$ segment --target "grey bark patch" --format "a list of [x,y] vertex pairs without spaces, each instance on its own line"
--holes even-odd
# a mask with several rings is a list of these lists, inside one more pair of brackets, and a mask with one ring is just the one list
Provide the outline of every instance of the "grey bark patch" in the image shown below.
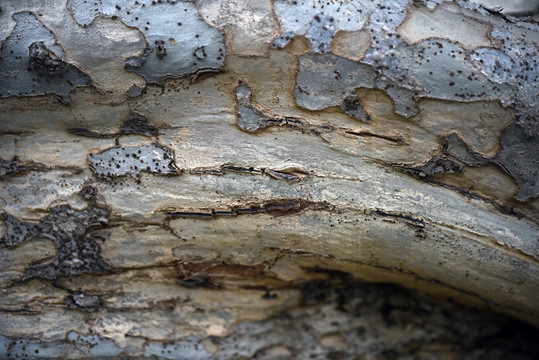
[[[471,60],[481,73],[498,85],[497,93],[503,105],[514,104],[517,117],[517,122],[525,132],[528,137],[539,136],[539,54],[537,48],[532,45],[523,43],[512,33],[495,28],[490,35],[502,44],[501,50],[486,48],[478,49],[470,55]],[[536,25],[536,30],[539,31],[539,26]]]
[[6,234],[3,237],[0,242],[5,244],[8,246],[15,246],[24,241],[25,240],[37,237],[40,233],[41,229],[39,225],[40,224],[19,220],[12,216],[6,213],[2,213],[1,217],[5,224],[7,228]]
[[[428,39],[411,46],[405,43],[395,31],[405,17],[409,0],[399,3],[389,2],[375,8],[366,28],[372,33],[371,46],[360,63],[329,56],[325,58],[311,54],[299,56],[299,70],[296,80],[295,97],[298,105],[311,110],[320,110],[327,107],[338,105],[356,88],[361,87],[384,90],[395,102],[395,113],[408,118],[418,114],[417,99],[426,97],[456,101],[500,100],[504,106],[515,103],[517,110],[517,121],[529,135],[538,133],[537,108],[539,103],[537,51],[533,46],[519,44],[513,35],[494,29],[493,33],[504,45],[502,50],[482,48],[477,50],[469,56],[468,52],[457,44],[445,39]],[[297,6],[298,13],[279,18],[284,30],[294,30],[286,32],[274,41],[274,45],[283,46],[296,34],[304,34],[302,25],[290,23],[294,18],[296,22],[306,22],[305,17],[310,11],[305,10],[303,2]],[[339,24],[321,31],[313,26],[330,20],[324,13],[316,14],[319,20],[312,20],[312,32],[313,52],[323,52],[328,49],[315,47],[322,35],[327,36],[335,29],[341,29]],[[291,7],[290,2],[286,5],[279,2],[275,6]]]
[[68,205],[59,205],[50,209],[49,213],[37,222],[20,220],[6,213],[2,214],[2,218],[6,224],[7,229],[5,234],[0,241],[8,246],[15,246],[24,241],[39,237],[44,237],[55,241],[56,247],[56,256],[51,259],[46,259],[30,264],[20,281],[35,278],[55,279],[59,276],[70,275],[78,275],[88,273],[100,274],[110,269],[110,265],[100,255],[101,248],[96,238],[90,236],[90,231],[94,228],[102,226],[108,222],[109,210],[92,202],[86,209],[77,210]]
[[408,85],[412,86],[416,84],[407,84],[407,79],[405,79],[406,72],[404,68],[400,67],[398,58],[394,53],[394,49],[403,44],[406,45],[400,38],[394,36],[396,27],[404,20],[406,13],[406,6],[410,0],[399,2],[394,2],[390,4],[385,4],[374,10],[366,26],[367,30],[371,32],[372,41],[371,46],[365,55],[363,62],[371,65],[389,77],[394,80],[399,78],[399,83],[402,87]]
[[242,82],[235,89],[235,96],[238,103],[236,111],[237,125],[243,130],[249,132],[256,132],[259,130],[275,125],[279,125],[284,123],[284,119],[277,119],[266,115],[261,111],[254,107],[254,106],[251,102],[252,93],[251,89],[247,84]]
[[444,154],[444,156],[435,156],[430,160],[424,164],[420,166],[405,166],[397,165],[396,167],[408,173],[416,175],[422,178],[429,177],[433,175],[440,174],[450,173],[461,174],[465,166],[458,161],[450,158]]
[[296,35],[304,35],[311,43],[313,52],[330,52],[330,43],[336,31],[341,30],[351,31],[360,30],[364,25],[370,14],[382,0],[378,0],[365,2],[355,1],[319,1],[301,0],[297,1],[281,0],[276,0],[274,3],[274,11],[279,21],[282,32],[272,43],[275,48],[282,48]]
[[[204,69],[218,69],[222,66],[225,56],[225,48],[223,34],[207,24],[200,18],[194,3],[186,1],[161,1],[141,0],[137,1],[121,0],[105,0],[96,2],[79,0],[69,0],[68,6],[77,22],[82,25],[89,25],[95,17],[102,15],[120,18],[127,25],[138,29],[145,35],[148,47],[142,50],[140,55],[127,59],[125,68],[141,75],[149,82],[158,83],[167,77],[182,77]],[[175,38],[175,45],[165,46],[165,39]],[[201,53],[197,54],[197,49],[204,49]]]
[[67,353],[74,357],[78,356],[82,357],[95,358],[112,357],[117,358],[122,351],[122,349],[115,345],[114,341],[110,339],[100,337],[96,335],[80,335],[75,332],[69,332],[65,339],[50,341],[45,341],[37,339],[12,339],[0,335],[0,355],[4,359],[26,358],[31,359],[54,359],[65,358]]
[[[429,97],[457,101],[488,100],[496,100],[500,98],[500,93],[507,90],[507,85],[494,83],[475,68],[473,64],[468,60],[466,51],[458,45],[447,40],[441,39],[428,39],[411,46],[407,45],[401,38],[396,37],[392,29],[386,30],[374,21],[370,25],[371,32],[375,34],[376,39],[367,52],[362,62],[372,65],[379,72],[391,81],[387,85],[381,84],[379,88],[385,88],[389,86],[388,93],[396,103],[396,111],[399,107],[399,102],[413,110],[412,105],[414,98],[410,96],[415,93],[415,99],[422,97]],[[408,117],[415,115],[418,111],[400,110],[401,115]],[[383,18],[387,13],[380,14],[374,13]]]
[[539,170],[539,162],[537,154],[539,147],[539,137],[535,136],[531,138],[527,136],[525,130],[517,124],[512,124],[502,132],[501,141],[502,151],[492,160],[503,167],[506,171],[516,182],[520,188],[519,192],[514,196],[518,200],[523,201],[539,196],[538,172]]
[[10,36],[1,42],[0,53],[0,98],[15,96],[35,96],[49,94],[56,94],[65,102],[69,102],[69,92],[79,86],[87,86],[91,83],[90,78],[75,67],[65,62],[62,48],[57,44],[53,33],[49,30],[30,12],[20,12],[13,15],[13,18],[17,23]]
[[[521,23],[512,25],[515,32],[510,32],[494,27],[490,35],[501,44],[501,49],[480,48],[470,53],[455,43],[444,39],[426,39],[410,47],[396,33],[396,29],[403,21],[406,14],[409,0],[397,3],[392,2],[380,7],[374,11],[367,26],[374,40],[362,61],[373,66],[376,70],[398,84],[400,88],[415,91],[417,98],[428,97],[457,101],[490,100],[500,101],[504,106],[513,105],[517,115],[517,121],[530,137],[539,134],[538,116],[537,109],[539,105],[539,54],[534,46],[522,42],[517,35],[519,28],[531,28],[539,31],[538,25]],[[458,1],[459,6],[466,8],[468,3]],[[490,17],[496,16],[483,11],[483,15]]]
[[243,130],[250,132],[255,132],[259,130],[267,127],[271,125],[268,121],[269,119],[265,117],[263,113],[256,109],[252,107],[246,105],[240,104],[237,111],[237,122],[239,127]]
[[137,97],[143,95],[146,91],[146,89],[138,86],[139,85],[134,84],[134,85],[130,87],[127,93],[128,96],[132,98]]
[[452,134],[445,137],[442,141],[442,148],[444,153],[460,161],[469,166],[478,166],[486,163],[485,159],[481,155],[477,154],[470,150],[468,146],[455,134]]
[[315,15],[308,30],[304,36],[311,42],[311,46],[312,52],[317,53],[324,53],[330,51],[330,44],[336,31],[335,22],[334,18],[322,14]]
[[407,69],[406,79],[410,79],[414,84],[418,84],[423,90],[419,95],[423,97],[433,97],[441,99],[458,101],[485,100],[499,100],[501,92],[508,92],[508,87],[504,84],[497,84],[484,75],[477,71],[467,58],[467,54],[460,46],[449,41],[440,39],[441,40],[425,40],[409,48],[403,46],[398,49],[404,53],[399,54],[399,65]]
[[363,87],[368,88],[374,88],[375,74],[372,67],[331,54],[307,54],[299,57],[299,67],[294,94],[297,104],[300,106],[310,110],[320,110],[332,106],[338,106],[348,96],[354,93],[354,89]]
[[128,175],[138,177],[141,172],[146,172],[164,175],[171,174],[178,174],[179,172],[174,163],[174,151],[158,143],[153,144],[133,147],[122,147],[118,146],[103,151],[99,153],[91,154],[88,157],[92,171],[99,177],[104,178],[118,177]]
[[[537,108],[539,104],[539,70],[537,49],[530,45],[520,43],[512,33],[494,29],[491,34],[502,43],[502,49],[479,48],[471,54],[457,44],[445,39],[428,39],[410,46],[397,34],[396,29],[406,16],[408,1],[384,4],[375,9],[367,25],[372,37],[371,45],[361,62],[355,62],[332,55],[318,56],[311,54],[299,56],[299,67],[294,95],[298,105],[311,110],[320,110],[330,106],[338,105],[358,88],[381,89],[391,97],[395,104],[395,113],[408,118],[418,114],[417,100],[421,98],[432,98],[456,101],[497,100],[505,106],[514,104],[518,121],[528,136],[537,135],[539,131]],[[284,40],[300,32],[288,32]],[[361,118],[358,114],[350,113],[352,117]],[[291,24],[289,29],[295,29]]]
[[280,36],[273,40],[272,45],[275,48],[280,49],[285,47],[292,39],[295,35],[295,34],[291,32],[287,32],[280,35]]
[[376,81],[376,87],[384,91],[391,97],[395,104],[394,108],[394,112],[399,115],[403,116],[407,118],[413,117],[419,113],[419,109],[417,105],[417,98],[415,93],[411,90],[401,87],[395,82],[391,80],[384,76],[380,76]]
[[246,84],[246,83],[242,82],[235,88],[235,94],[236,100],[240,103],[245,104],[247,105],[251,103],[252,91],[250,87]]

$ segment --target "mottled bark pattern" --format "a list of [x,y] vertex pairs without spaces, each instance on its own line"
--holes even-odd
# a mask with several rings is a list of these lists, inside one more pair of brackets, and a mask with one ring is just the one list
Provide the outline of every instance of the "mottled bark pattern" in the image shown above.
[[537,358],[539,351],[534,343],[539,323],[539,199],[537,152],[539,131],[539,26],[529,18],[515,18],[467,1],[357,0],[352,1],[230,0],[162,1],[84,0],[3,1],[0,7],[0,358],[81,358],[132,357],[174,359],[246,359]]

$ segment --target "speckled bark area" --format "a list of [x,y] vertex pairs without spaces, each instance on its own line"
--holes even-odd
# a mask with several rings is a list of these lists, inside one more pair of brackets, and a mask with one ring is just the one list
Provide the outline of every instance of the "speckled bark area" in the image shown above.
[[244,359],[537,358],[538,350],[533,342],[539,323],[539,206],[538,193],[539,25],[530,19],[516,18],[464,1],[357,0],[351,1],[226,0],[194,1],[53,0],[40,2],[7,0],[0,3],[0,287],[0,358],[153,357],[171,359]]

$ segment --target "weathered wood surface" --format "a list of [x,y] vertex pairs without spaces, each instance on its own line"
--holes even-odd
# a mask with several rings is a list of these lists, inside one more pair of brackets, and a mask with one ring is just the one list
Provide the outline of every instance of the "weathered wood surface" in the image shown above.
[[[233,356],[207,339],[233,335],[236,323],[261,320],[299,305],[306,295],[301,286],[314,280],[346,279],[349,284],[367,281],[393,283],[456,302],[502,312],[535,325],[539,324],[539,235],[537,167],[539,27],[534,22],[508,17],[466,2],[404,1],[303,2],[299,1],[108,1],[50,0],[0,2],[0,209],[2,213],[0,257],[0,335],[51,342],[73,357],[93,355],[83,344],[76,352],[65,343],[66,336],[82,336],[81,343],[99,342],[105,355],[151,355],[155,344],[182,339],[196,344],[206,339],[206,345],[197,356]],[[282,345],[273,355],[292,356],[291,345]],[[261,341],[254,352],[270,344]]]

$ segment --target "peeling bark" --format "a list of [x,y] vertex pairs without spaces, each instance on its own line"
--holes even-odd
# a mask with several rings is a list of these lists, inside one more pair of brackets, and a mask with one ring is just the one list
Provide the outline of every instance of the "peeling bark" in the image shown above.
[[108,1],[56,0],[37,2],[12,0],[0,3],[0,221],[0,353],[2,358],[80,358],[133,357],[173,359],[390,358],[537,358],[539,351],[535,343],[539,321],[539,217],[537,149],[539,96],[539,26],[531,19],[513,17],[466,1],[355,0],[350,2],[269,0],[237,1]]

